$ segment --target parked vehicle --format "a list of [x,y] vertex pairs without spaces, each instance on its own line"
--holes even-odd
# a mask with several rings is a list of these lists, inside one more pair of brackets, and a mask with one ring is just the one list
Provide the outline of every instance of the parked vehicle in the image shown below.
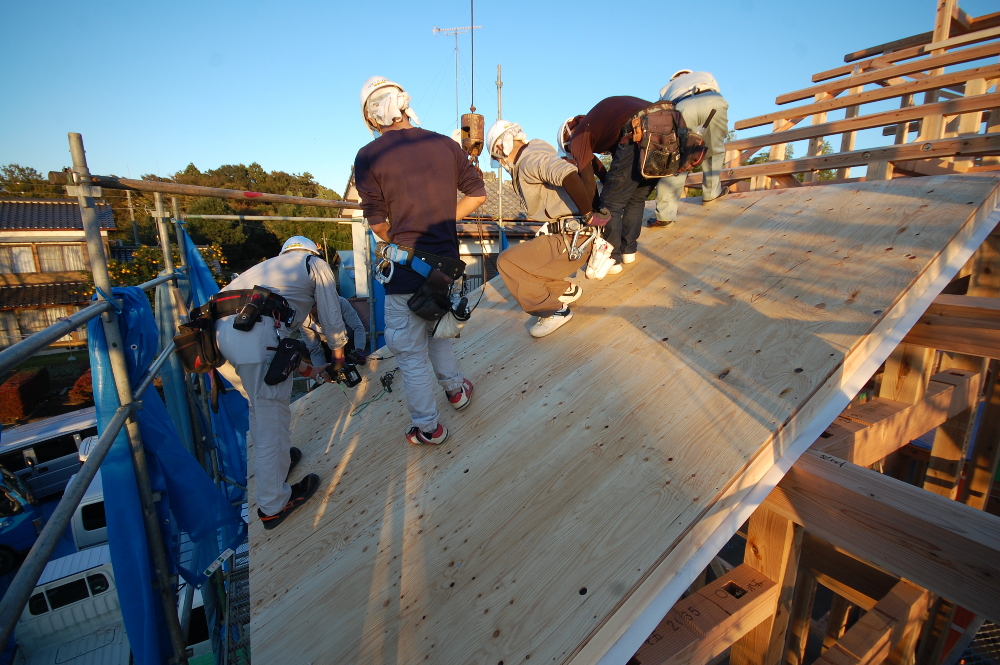
[[0,464],[26,481],[38,498],[43,498],[63,491],[70,478],[78,471],[81,464],[78,454],[80,445],[83,439],[97,434],[95,408],[85,409],[4,430],[0,434]]
[[107,534],[102,481],[100,469],[89,486],[71,520],[70,527],[77,551],[107,543]]
[[[91,665],[130,665],[131,653],[116,589],[115,577],[107,544],[87,549],[48,563],[15,627],[16,652],[13,661],[14,665]],[[201,594],[195,591],[188,641],[193,653],[188,660],[193,665],[215,665]]]
[[44,518],[34,494],[21,478],[0,466],[0,576],[8,574],[12,570],[22,553],[32,546],[45,523]]

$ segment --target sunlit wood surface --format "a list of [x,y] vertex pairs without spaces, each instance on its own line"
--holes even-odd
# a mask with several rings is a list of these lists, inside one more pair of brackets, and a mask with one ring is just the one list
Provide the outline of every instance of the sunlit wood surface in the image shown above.
[[527,335],[531,319],[513,304],[499,280],[494,280],[456,347],[464,372],[475,384],[475,400],[465,412],[453,412],[441,391],[439,405],[452,437],[441,447],[409,447],[402,436],[408,420],[399,374],[392,391],[351,418],[350,410],[381,391],[377,377],[396,366],[392,358],[365,367],[366,383],[345,395],[337,385],[326,385],[293,405],[293,443],[306,453],[295,479],[310,471],[322,476],[322,488],[304,509],[272,532],[251,523],[252,656],[257,663],[478,663],[487,664],[595,662],[810,421],[930,283],[954,252],[997,205],[996,176],[964,175],[733,194],[710,207],[682,204],[679,223],[668,229],[642,231],[638,262],[602,282],[581,281],[585,293],[568,325],[540,341]]

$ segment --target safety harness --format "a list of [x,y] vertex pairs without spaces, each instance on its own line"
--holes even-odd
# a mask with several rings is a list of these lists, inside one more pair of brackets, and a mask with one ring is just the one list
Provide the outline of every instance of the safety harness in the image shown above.
[[[588,246],[595,238],[600,237],[600,227],[588,226],[579,216],[563,216],[554,221],[544,223],[535,236],[559,234],[570,259],[574,261],[582,258]],[[571,241],[567,240],[569,236],[573,237]]]

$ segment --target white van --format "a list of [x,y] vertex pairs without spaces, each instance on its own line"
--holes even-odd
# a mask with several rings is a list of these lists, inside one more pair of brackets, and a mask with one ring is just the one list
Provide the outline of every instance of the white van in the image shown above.
[[107,533],[101,472],[99,469],[71,519],[70,527],[74,542],[78,551],[107,543]]
[[0,431],[0,465],[26,481],[36,497],[43,498],[63,491],[69,480],[80,469],[79,448],[83,439],[97,434],[97,425],[95,409],[91,407]]
[[[130,647],[123,620],[108,546],[103,544],[48,563],[15,628],[16,650],[12,665],[129,665],[131,661]],[[215,665],[201,593],[195,590],[187,643],[191,665]]]

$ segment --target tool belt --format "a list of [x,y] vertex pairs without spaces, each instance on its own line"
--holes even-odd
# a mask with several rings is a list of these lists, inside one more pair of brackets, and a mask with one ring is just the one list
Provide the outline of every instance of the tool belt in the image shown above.
[[569,256],[570,260],[575,261],[583,257],[589,246],[600,234],[600,228],[588,225],[580,218],[576,216],[567,216],[544,224],[536,235],[560,235],[564,246]]
[[263,300],[253,324],[264,316],[271,316],[289,326],[294,317],[295,313],[284,297],[265,288],[259,286],[252,289],[222,291],[212,296],[206,304],[191,310],[190,315],[191,320],[207,317],[213,321],[239,313],[255,293]]
[[638,111],[622,128],[621,144],[633,142],[639,147],[639,169],[642,177],[652,179],[669,176],[688,171],[700,164],[707,151],[702,134],[689,129],[682,115],[671,102],[661,101]]
[[460,260],[437,255],[410,247],[387,243],[378,245],[376,253],[380,260],[376,268],[376,279],[384,284],[390,281],[396,264],[410,269],[424,277],[425,281],[407,302],[408,308],[420,317],[429,321],[437,321],[452,310],[450,291],[456,280],[464,274],[466,263]]

